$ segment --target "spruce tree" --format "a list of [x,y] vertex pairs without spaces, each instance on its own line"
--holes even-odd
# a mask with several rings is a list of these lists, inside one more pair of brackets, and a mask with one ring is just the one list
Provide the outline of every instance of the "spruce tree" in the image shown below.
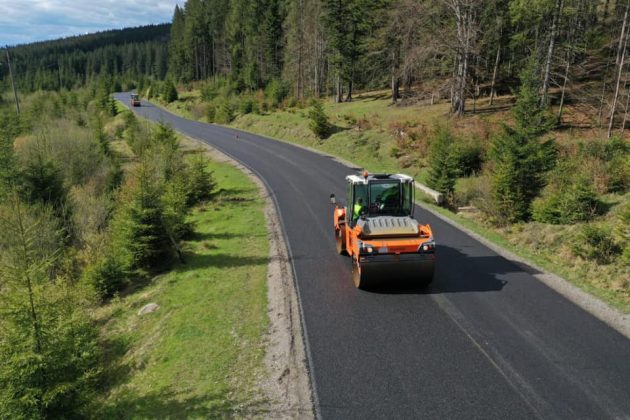
[[87,314],[89,299],[82,288],[68,279],[57,274],[61,254],[62,232],[51,210],[45,207],[27,207],[14,192],[7,204],[0,207],[0,229],[4,234],[0,239],[0,307],[2,311],[0,324],[0,418],[79,418],[88,414],[81,410],[93,397],[93,388],[98,372],[98,347],[95,330]]
[[321,139],[323,139],[329,136],[331,131],[331,127],[321,102],[316,101],[313,105],[309,113],[310,123],[310,127],[314,134]]
[[437,132],[431,143],[429,155],[430,161],[430,167],[429,176],[427,182],[429,187],[448,196],[454,192],[456,179],[458,174],[457,160],[454,154],[454,139],[449,129],[444,127],[439,127]]
[[502,224],[512,223],[528,220],[531,213],[531,203],[545,185],[544,175],[555,164],[555,147],[552,140],[541,142],[540,137],[552,127],[546,109],[539,107],[538,90],[537,65],[531,58],[529,63],[521,74],[521,83],[513,113],[515,124],[514,128],[504,125],[502,132],[495,137],[490,152],[490,157],[493,162],[492,171],[492,194],[495,222]]
[[169,103],[176,101],[178,98],[178,93],[176,88],[172,80],[168,79],[167,79],[164,84],[163,89],[163,97],[166,102]]

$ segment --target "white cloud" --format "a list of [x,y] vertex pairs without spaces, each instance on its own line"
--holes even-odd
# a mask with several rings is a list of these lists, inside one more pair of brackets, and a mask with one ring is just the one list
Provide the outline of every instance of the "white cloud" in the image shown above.
[[183,5],[185,0],[0,0],[0,45],[23,43],[82,34],[91,32],[157,23],[170,22],[176,4]]

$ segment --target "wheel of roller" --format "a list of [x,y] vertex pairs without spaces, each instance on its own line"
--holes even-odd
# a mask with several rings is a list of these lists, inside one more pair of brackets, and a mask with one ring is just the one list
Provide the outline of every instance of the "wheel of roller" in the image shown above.
[[357,289],[367,289],[367,281],[366,276],[362,273],[360,269],[359,264],[353,256],[352,261],[352,276],[354,284]]
[[337,231],[335,231],[336,241],[336,250],[339,255],[343,255],[346,253],[345,246],[345,240],[344,229],[342,228]]

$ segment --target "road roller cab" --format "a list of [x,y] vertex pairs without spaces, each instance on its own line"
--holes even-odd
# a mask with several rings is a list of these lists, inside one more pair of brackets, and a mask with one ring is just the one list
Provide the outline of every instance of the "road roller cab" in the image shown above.
[[374,283],[410,281],[426,287],[433,279],[435,256],[435,244],[432,231],[429,225],[421,225],[413,218],[415,189],[413,178],[400,174],[369,174],[365,172],[363,176],[353,175],[346,176],[346,206],[337,205],[335,196],[331,194],[331,202],[335,205],[334,214],[334,228],[337,252],[350,256],[352,264],[352,276],[356,287],[364,289]]
[[141,106],[141,101],[139,95],[134,93],[130,95],[131,101],[130,99],[132,107],[137,107]]

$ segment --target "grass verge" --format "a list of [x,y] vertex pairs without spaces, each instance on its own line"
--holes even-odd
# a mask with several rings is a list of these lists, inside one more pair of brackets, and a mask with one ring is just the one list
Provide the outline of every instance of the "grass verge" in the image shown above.
[[[352,103],[324,103],[324,107],[333,127],[333,134],[325,140],[318,139],[309,128],[308,109],[292,108],[262,114],[239,115],[229,126],[254,133],[316,149],[355,163],[373,172],[403,172],[412,175],[420,182],[425,182],[427,173],[426,162],[423,157],[427,150],[412,150],[413,158],[408,161],[396,157],[396,147],[414,138],[418,148],[423,146],[422,139],[428,136],[435,124],[449,124],[454,132],[467,137],[473,136],[487,143],[499,122],[510,116],[508,112],[482,113],[461,119],[448,118],[448,104],[440,103],[430,106],[392,106],[386,94],[370,92],[357,96]],[[575,236],[575,226],[558,226],[530,223],[516,226],[510,229],[499,229],[488,225],[473,217],[465,217],[443,208],[431,205],[432,209],[449,218],[456,221],[492,242],[537,265],[568,280],[582,289],[625,313],[630,313],[630,269],[619,268],[619,264],[602,266],[590,261],[582,261],[571,254],[567,245]],[[199,92],[193,91],[181,96],[184,100],[162,105],[170,111],[188,118],[194,118],[194,113],[188,112],[200,103]],[[570,131],[553,133],[561,143],[596,134]],[[606,224],[611,222],[602,218],[601,223]],[[545,233],[549,238],[540,239]]]
[[[226,163],[210,162],[210,166],[219,189],[211,201],[195,209],[190,218],[195,227],[195,234],[183,244],[188,263],[177,265],[170,271],[156,277],[142,289],[115,299],[96,313],[106,343],[108,368],[102,398],[94,403],[96,416],[102,418],[235,417],[250,416],[263,413],[265,405],[257,389],[257,383],[264,371],[264,334],[268,325],[267,311],[266,278],[269,251],[263,209],[264,203],[255,184],[237,169]],[[139,317],[138,310],[151,301],[161,306],[157,311]]]

